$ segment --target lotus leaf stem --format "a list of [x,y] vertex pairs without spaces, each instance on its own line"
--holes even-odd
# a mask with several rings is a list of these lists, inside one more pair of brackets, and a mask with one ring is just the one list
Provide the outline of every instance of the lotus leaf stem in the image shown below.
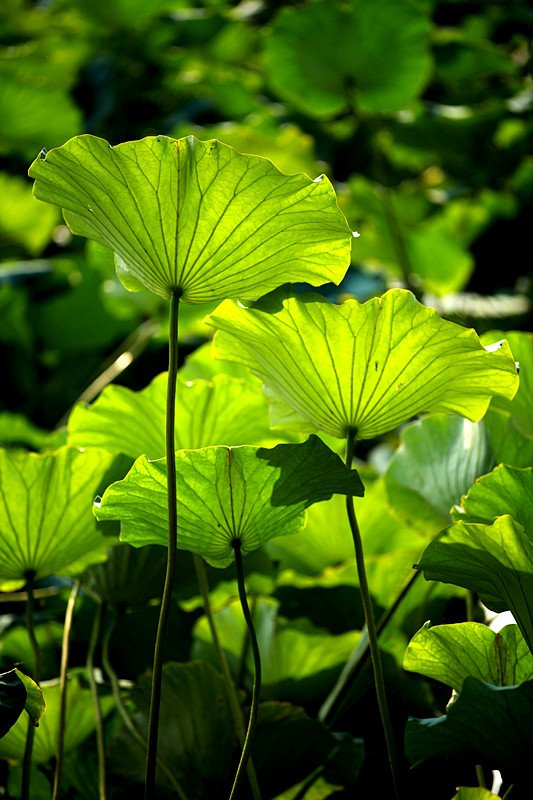
[[241,544],[240,539],[234,539],[232,543],[235,555],[239,596],[251,643],[254,666],[254,674],[251,705],[247,732],[229,800],[233,800],[250,755],[256,727],[259,704],[259,699],[261,683],[261,663],[259,647],[247,599],[242,561]]
[[[368,635],[369,645],[376,689],[379,710],[382,722],[393,780],[397,799],[401,798],[401,773],[387,701],[381,657],[379,650],[378,637],[365,565],[363,546],[354,506],[353,497],[349,496],[346,499],[347,512],[355,550],[356,562],[361,595]],[[346,465],[351,468],[353,459],[355,440],[355,433],[350,431],[347,436],[346,459]]]
[[60,671],[60,702],[56,758],[52,800],[57,800],[60,789],[64,749],[65,720],[66,716],[67,682],[67,675],[70,641],[70,636],[72,625],[73,613],[80,586],[79,581],[75,581],[70,592],[65,615],[62,643]]
[[88,679],[93,700],[96,722],[96,732],[98,763],[98,784],[99,800],[106,800],[107,793],[106,786],[105,747],[103,725],[103,719],[99,699],[94,669],[94,656],[100,633],[101,625],[106,609],[106,603],[98,603],[97,610],[94,619],[87,657],[86,666],[88,675]]
[[[33,652],[34,657],[33,672],[33,680],[38,684],[40,679],[42,660],[42,653],[36,637],[34,623],[34,589],[35,573],[29,570],[26,574],[26,589],[27,593],[26,610],[26,625],[30,642]],[[29,796],[31,773],[31,765],[35,728],[31,719],[29,719],[23,760],[22,775],[21,800],[29,800]]]
[[151,695],[145,780],[145,800],[154,800],[157,758],[157,746],[162,682],[163,650],[176,568],[177,542],[177,486],[175,456],[175,417],[176,389],[178,366],[178,316],[180,292],[175,289],[170,297],[169,336],[169,364],[166,403],[166,421],[165,450],[167,470],[168,540],[167,561],[166,572],[155,644]]

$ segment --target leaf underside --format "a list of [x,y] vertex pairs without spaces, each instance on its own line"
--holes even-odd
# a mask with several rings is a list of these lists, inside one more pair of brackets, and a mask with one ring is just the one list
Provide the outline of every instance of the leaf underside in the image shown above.
[[353,429],[359,439],[371,438],[391,430],[420,412],[455,413],[476,422],[483,416],[493,394],[512,397],[519,386],[515,363],[505,342],[494,352],[487,352],[474,331],[441,319],[435,311],[422,305],[406,290],[392,290],[363,304],[351,299],[337,306],[316,294],[296,295],[283,286],[247,309],[226,300],[205,321],[219,330],[214,339],[214,356],[243,363],[289,406],[308,422],[326,433],[343,438]]
[[229,297],[255,299],[283,283],[305,281],[317,286],[328,281],[339,283],[349,265],[352,234],[337,204],[332,186],[325,176],[313,181],[303,174],[283,175],[268,159],[239,153],[214,139],[204,143],[191,136],[177,140],[163,136],[153,136],[111,147],[106,140],[84,134],[34,160],[28,174],[35,179],[34,193],[38,199],[63,207],[66,222],[74,233],[91,238],[115,251],[118,275],[128,289],[147,288],[164,297],[177,290],[185,302],[202,303]]
[[[249,446],[235,447],[210,447],[197,450],[181,450],[176,453],[178,533],[177,547],[199,553],[213,566],[226,567],[233,559],[232,541],[239,538],[243,553],[252,551],[273,537],[293,533],[299,530],[305,522],[305,509],[313,503],[328,499],[335,493],[362,496],[364,490],[357,472],[349,469],[318,437],[312,436],[304,444],[283,444],[271,449]],[[98,519],[121,519],[121,539],[137,546],[167,543],[167,483],[165,458],[152,462],[143,457],[137,460],[124,480],[111,485],[103,495],[100,506],[94,508]]]

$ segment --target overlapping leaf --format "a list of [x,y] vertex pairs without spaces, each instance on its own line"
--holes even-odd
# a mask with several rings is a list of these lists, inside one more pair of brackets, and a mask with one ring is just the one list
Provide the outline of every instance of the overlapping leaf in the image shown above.
[[456,521],[471,522],[490,522],[499,516],[507,514],[513,517],[525,530],[527,536],[533,541],[533,467],[520,469],[503,464],[499,464],[489,473],[478,479],[461,502],[460,508],[454,509],[453,517]]
[[442,319],[432,310],[418,303],[409,291],[392,290],[363,304],[351,299],[338,306],[315,294],[295,295],[283,287],[247,309],[226,300],[205,321],[220,329],[214,340],[214,356],[244,363],[309,424],[337,437],[344,437],[350,429],[361,439],[374,437],[390,430],[420,412],[452,412],[475,421],[483,416],[493,395],[498,394],[510,398],[516,392],[518,381],[514,361],[505,342],[493,352],[487,352],[474,332]]
[[113,460],[113,455],[100,450],[82,451],[74,448],[62,447],[56,453],[43,455],[32,453],[16,454],[0,449],[0,581],[21,581],[29,572],[40,578],[59,572],[80,559],[88,557],[105,543],[103,535],[97,528],[91,511],[93,499],[103,476]]
[[485,429],[489,437],[494,456],[494,461],[498,464],[503,463],[510,464],[516,467],[523,468],[533,465],[533,437],[521,435],[515,425],[511,414],[499,408],[494,408],[491,404],[483,420]]
[[477,478],[493,467],[491,448],[482,422],[473,423],[466,419],[450,415],[430,415],[408,426],[402,431],[401,444],[388,467],[385,476],[388,499],[394,511],[401,519],[427,531],[429,525],[437,532],[450,522],[450,510],[469,489]]
[[0,739],[4,736],[15,723],[22,713],[25,707],[27,696],[27,690],[22,680],[18,677],[17,673],[14,669],[0,674]]
[[[309,619],[288,620],[278,616],[278,603],[270,598],[259,598],[254,605],[254,624],[257,630],[262,662],[262,695],[264,699],[280,699],[305,704],[322,697],[330,690],[336,677],[360,638],[360,631],[350,631],[334,636],[329,632],[312,624]],[[215,617],[221,644],[237,673],[247,634],[239,601],[235,600],[217,612]],[[194,641],[193,656],[217,664],[207,620],[205,616],[198,620],[193,632]],[[252,652],[248,652],[246,662],[249,673],[253,672]]]
[[[94,731],[95,725],[94,707],[90,689],[82,687],[79,673],[72,676],[68,682],[64,744],[66,751],[74,749]],[[56,756],[60,715],[60,688],[58,683],[48,685],[43,683],[43,690],[46,700],[46,712],[42,717],[36,730],[33,751],[33,763],[42,764],[46,763]],[[24,714],[13,726],[5,737],[0,740],[0,758],[21,762],[24,754],[27,730],[27,720]],[[100,696],[101,711],[104,717],[108,715],[114,707],[112,695]]]
[[254,299],[287,281],[307,281],[315,285],[331,281],[339,283],[349,265],[352,233],[338,207],[331,184],[324,176],[313,181],[303,174],[284,176],[268,159],[242,154],[215,140],[201,143],[192,136],[177,140],[159,135],[111,147],[105,140],[84,134],[34,160],[28,173],[35,179],[35,194],[41,200],[61,206],[72,232],[97,240],[115,251],[118,273],[128,289],[147,288],[164,297],[179,289],[185,302],[198,303],[230,297]]
[[467,588],[479,593],[484,603],[496,611],[511,610],[530,649],[533,653],[533,543],[526,535],[522,526],[507,514],[497,518],[492,525],[461,522],[455,523],[441,533],[429,544],[417,566],[424,571],[426,579],[438,580]]
[[520,368],[520,385],[515,397],[511,400],[496,397],[492,405],[509,413],[516,428],[523,437],[533,438],[533,334],[522,331],[491,331],[483,335],[483,341],[495,341],[506,337],[514,357]]
[[371,0],[357,0],[349,4],[334,2],[318,2],[306,7],[285,7],[275,20],[273,29],[266,43],[266,58],[268,73],[274,89],[308,114],[320,117],[338,114],[354,103],[358,108],[374,112],[388,112],[398,110],[413,99],[429,76],[430,60],[428,53],[429,22],[416,5],[399,0],[386,0],[377,4]]
[[497,633],[486,625],[474,622],[463,623],[431,626],[427,622],[411,639],[404,658],[404,669],[420,673],[460,691],[465,679],[470,676],[495,686],[513,686],[533,679],[533,657],[517,626],[512,624],[504,627]]
[[[269,427],[268,409],[259,387],[228,376],[217,376],[210,382],[199,380],[189,382],[177,381],[177,411],[175,427],[175,449],[194,449],[211,445],[235,445],[270,442],[273,437]],[[97,446],[136,458],[143,453],[153,460],[165,454],[165,420],[167,373],[161,373],[144,389],[138,392],[119,386],[108,386],[90,408],[79,405],[73,411],[69,420],[69,444],[76,446]]]
[[[226,567],[233,559],[232,540],[240,539],[243,554],[254,550],[272,537],[296,532],[304,525],[306,508],[313,503],[328,499],[335,493],[362,496],[364,490],[357,472],[349,469],[321,440],[314,436],[302,444],[283,444],[271,449],[248,446],[236,447],[210,447],[197,450],[181,450],[176,453],[178,538],[177,547],[199,553],[213,566]],[[109,486],[95,510],[98,519],[121,520],[121,539],[137,546],[167,543],[167,488],[165,458],[151,463],[145,456],[137,460],[124,480]]]
[[405,739],[405,752],[412,765],[417,766],[436,758],[467,759],[472,763],[489,763],[493,769],[522,770],[530,755],[533,739],[530,721],[533,713],[533,681],[512,687],[495,687],[470,676],[464,682],[463,689],[457,701],[450,705],[446,716],[429,719],[410,719],[407,724]]

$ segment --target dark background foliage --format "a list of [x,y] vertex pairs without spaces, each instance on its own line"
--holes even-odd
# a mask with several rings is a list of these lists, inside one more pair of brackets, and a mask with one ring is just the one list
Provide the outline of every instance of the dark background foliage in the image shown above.
[[[110,379],[139,390],[167,366],[168,319],[164,301],[147,293],[129,294],[117,280],[111,252],[70,234],[58,211],[33,199],[26,169],[42,148],[50,149],[83,132],[103,137],[113,144],[156,134],[220,139],[238,150],[267,156],[285,173],[328,174],[350,226],[362,235],[353,244],[352,266],[341,286],[320,289],[335,302],[353,295],[363,301],[393,286],[406,286],[445,317],[478,330],[530,330],[533,293],[530,234],[533,199],[533,91],[531,42],[533,13],[529,0],[466,2],[462,0],[361,0],[284,3],[280,0],[52,0],[40,2],[5,0],[0,5],[0,444],[38,450],[52,430],[52,443],[63,442],[62,426],[76,399],[92,400]],[[354,587],[284,584],[273,595],[285,620],[305,618],[339,636],[353,629],[353,606],[363,619]],[[309,754],[299,752],[273,776],[272,761],[279,761],[279,717],[285,719],[290,742],[298,729],[321,753],[323,732],[311,718],[291,720],[299,712],[266,708],[259,731],[258,762],[268,798],[308,774]],[[367,756],[359,784],[362,797],[390,792],[369,672],[361,671],[347,709],[339,712],[336,725],[364,739]],[[119,676],[135,681],[150,667],[158,608],[143,603],[119,618],[110,653]],[[449,691],[400,672],[391,647],[384,660],[400,745],[407,714],[427,715],[446,706]],[[192,629],[200,614],[191,585],[192,565],[183,557],[167,660],[186,661],[191,657]],[[449,800],[457,784],[472,782],[471,764],[419,769],[413,780],[413,796],[441,798]],[[58,675],[60,627],[67,597],[64,592],[42,600],[39,613],[45,657],[44,677]],[[464,619],[463,599],[436,592],[430,603],[403,611],[404,634],[408,637],[430,616],[436,621]],[[137,797],[139,753],[114,736],[119,725],[108,723],[112,769],[124,776],[115,796]],[[211,330],[201,324],[210,307],[184,307],[180,321],[181,360],[207,339]],[[78,604],[73,637],[72,664],[83,665],[93,610],[89,589]],[[86,760],[66,764],[73,797],[94,797],[94,748],[91,742]],[[1,625],[12,630],[0,649],[3,660],[20,658],[20,604],[6,605]],[[251,567],[267,587],[277,564],[259,554]],[[312,717],[323,699],[311,677],[308,697],[303,683],[298,688]],[[288,680],[274,700],[294,700],[294,688]],[[171,692],[187,684],[188,676],[175,674]],[[207,657],[197,642],[193,657]],[[263,613],[276,617],[268,602]]]

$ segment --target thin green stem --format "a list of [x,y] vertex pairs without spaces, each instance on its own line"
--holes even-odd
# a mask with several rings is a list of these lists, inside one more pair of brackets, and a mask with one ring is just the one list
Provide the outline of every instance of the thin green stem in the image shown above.
[[511,784],[506,791],[502,798],[502,800],[508,800],[508,799],[510,796],[514,787],[514,784]]
[[248,727],[244,744],[229,800],[233,800],[250,755],[256,728],[261,682],[261,664],[259,647],[252,618],[247,600],[242,560],[241,543],[239,539],[235,539],[231,542],[235,553],[235,560],[237,573],[238,589],[243,613],[249,633],[253,656],[254,668],[254,674],[251,705]]
[[[42,661],[42,653],[36,637],[34,623],[34,587],[35,573],[30,570],[26,575],[26,589],[27,593],[26,612],[26,625],[28,634],[34,657],[33,672],[32,676],[34,681],[38,684],[40,680]],[[21,800],[29,800],[30,783],[31,777],[31,765],[35,728],[33,722],[29,718],[23,761]]]
[[[105,630],[102,643],[102,663],[105,671],[110,680],[113,696],[117,710],[125,726],[132,736],[143,749],[147,750],[147,742],[145,738],[135,725],[122,700],[118,676],[111,664],[109,653],[109,643],[117,623],[118,615],[117,608],[112,608],[111,620]],[[157,765],[165,775],[167,779],[177,793],[181,800],[188,800],[188,797],[174,776],[170,768],[157,756]]]
[[98,782],[99,800],[106,800],[106,782],[105,749],[103,721],[94,670],[94,656],[100,633],[101,625],[105,613],[106,603],[99,603],[97,609],[94,620],[87,656],[86,665],[89,684],[93,700],[96,722],[97,756],[98,754]]
[[[385,689],[385,685],[382,665],[378,642],[378,637],[366,572],[364,557],[363,546],[352,497],[347,497],[346,501],[348,517],[354,544],[358,576],[362,601],[367,628],[370,652],[372,663],[378,704],[384,732],[392,775],[397,799],[401,797],[401,772],[396,749]],[[350,431],[347,437],[346,462],[347,466],[351,467],[353,458],[355,438],[354,433]]]
[[[366,662],[370,652],[367,644],[363,650],[358,643],[337,682],[320,708],[318,719],[329,727],[335,724],[336,720],[343,710],[352,684],[361,669]],[[421,573],[413,570],[405,581],[394,601],[382,615],[376,625],[378,638],[382,632]]]
[[[213,644],[218,662],[225,682],[229,704],[239,744],[243,748],[245,740],[245,732],[240,703],[225,654],[220,642],[213,613],[210,606],[208,579],[204,561],[200,556],[193,554],[194,563],[199,587],[203,602],[204,610],[207,618]],[[261,795],[254,766],[251,758],[247,765],[247,773],[254,800],[261,800]]]
[[67,689],[67,675],[70,639],[74,608],[80,586],[79,581],[75,581],[72,587],[66,609],[63,633],[62,644],[60,672],[60,702],[56,761],[54,773],[53,795],[52,800],[57,800],[60,788],[63,762],[66,709]]
[[167,564],[154,653],[152,687],[149,720],[148,743],[145,780],[145,800],[153,800],[155,790],[158,732],[161,696],[164,643],[170,607],[176,567],[177,545],[177,486],[175,456],[175,417],[176,387],[178,367],[178,316],[180,292],[173,291],[170,298],[169,341],[169,363],[166,405],[166,423],[165,446],[167,473],[168,538]]

